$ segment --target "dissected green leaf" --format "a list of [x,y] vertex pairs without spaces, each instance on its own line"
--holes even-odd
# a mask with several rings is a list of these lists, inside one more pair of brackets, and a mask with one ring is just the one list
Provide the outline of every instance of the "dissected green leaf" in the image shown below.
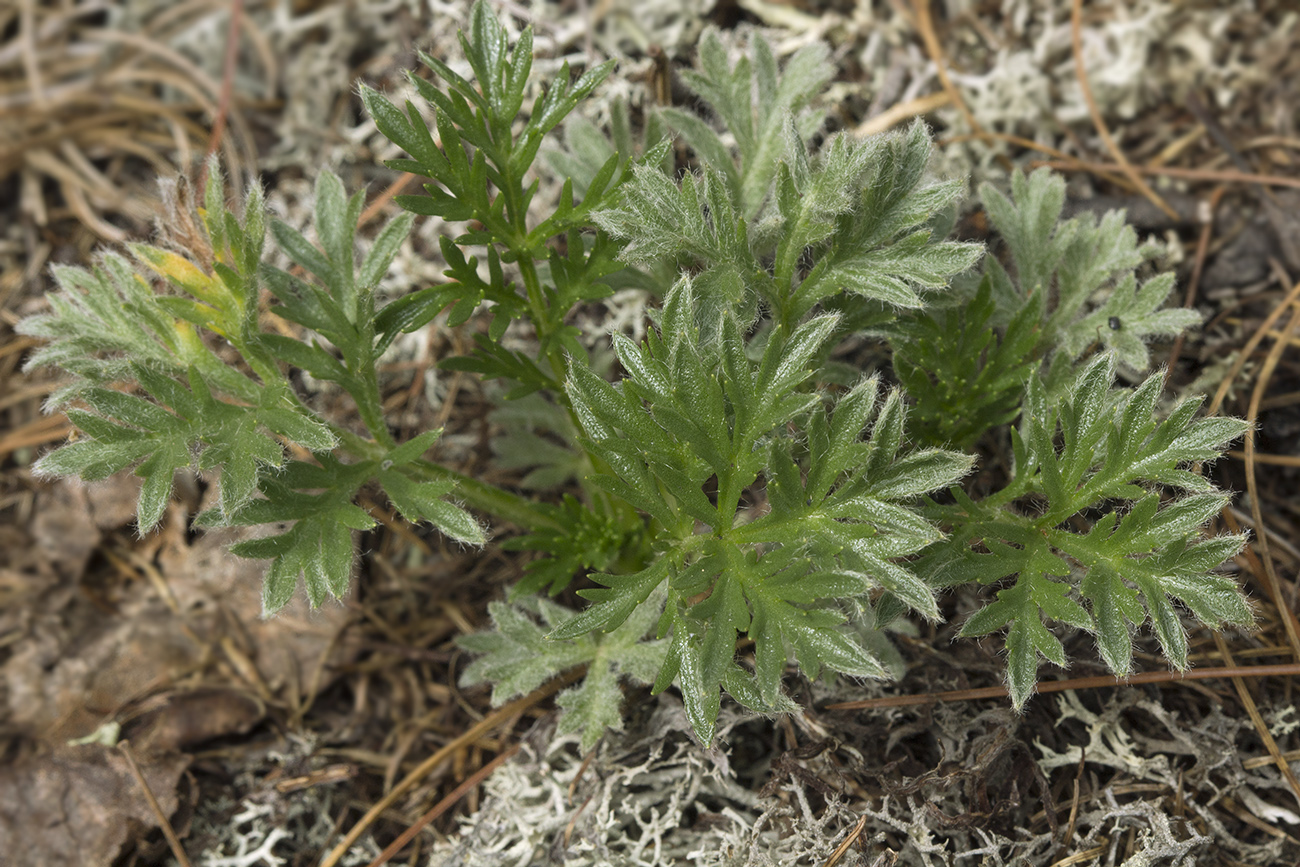
[[557,526],[544,528],[507,541],[503,547],[509,550],[529,550],[542,552],[549,555],[527,564],[525,577],[511,591],[512,600],[545,589],[552,597],[564,590],[577,575],[588,570],[600,571],[610,568],[625,546],[632,529],[622,525],[611,517],[589,508],[570,495],[565,495],[561,505],[553,510]]
[[[994,503],[977,504],[965,497],[952,506],[930,509],[931,517],[954,527],[953,537],[928,551],[919,566],[934,585],[975,578],[988,583],[1014,575],[1014,583],[968,620],[962,634],[981,635],[1007,627],[1008,682],[1014,705],[1021,706],[1033,689],[1039,653],[1058,665],[1066,664],[1059,642],[1043,625],[1042,617],[1094,632],[1102,659],[1118,675],[1128,674],[1132,660],[1131,631],[1149,621],[1169,660],[1180,669],[1186,665],[1187,639],[1175,599],[1208,626],[1251,623],[1250,609],[1233,580],[1209,573],[1242,548],[1243,536],[1197,539],[1201,529],[1228,502],[1209,483],[1181,468],[1214,457],[1247,428],[1239,419],[1194,419],[1198,401],[1185,401],[1161,421],[1154,412],[1163,376],[1155,373],[1131,392],[1114,387],[1115,359],[1103,354],[1083,366],[1059,403],[1050,407],[1040,380],[1031,381],[1017,444],[1015,478]],[[1045,504],[1034,513],[1008,508],[1014,495],[1043,497]],[[1192,493],[1180,499],[1163,499],[1155,485],[1182,488]]]
[[580,684],[563,691],[556,701],[563,711],[558,730],[581,734],[581,750],[589,751],[607,728],[622,731],[622,693],[618,682],[624,677],[645,684],[659,668],[668,642],[644,640],[662,611],[664,592],[659,592],[618,628],[606,633],[581,633],[568,640],[556,640],[546,634],[561,631],[576,613],[543,599],[527,596],[513,606],[495,602],[488,605],[495,629],[461,637],[458,644],[479,656],[461,674],[462,687],[490,681],[493,685],[492,703],[498,706],[513,697],[530,692],[552,677],[578,665],[587,665],[587,674]]
[[930,312],[916,316],[905,327],[906,340],[896,346],[893,358],[894,370],[916,404],[910,424],[912,433],[930,443],[949,445],[968,450],[987,432],[1014,421],[1019,412],[1027,381],[1035,375],[1041,362],[1035,355],[1045,293],[1036,293],[1019,309],[1000,338],[990,324],[996,308],[992,295],[993,281],[986,275],[974,297],[962,308]]
[[1072,361],[1096,348],[1112,351],[1126,365],[1141,372],[1150,365],[1146,344],[1154,338],[1173,337],[1200,322],[1200,314],[1188,309],[1160,309],[1173,289],[1173,274],[1160,275],[1139,285],[1133,271],[1154,255],[1151,248],[1140,246],[1135,232],[1125,221],[1123,212],[1113,210],[1099,219],[1087,214],[1060,221],[1065,195],[1065,181],[1042,168],[1027,176],[1013,172],[1010,199],[989,183],[979,189],[991,222],[1007,246],[1014,268],[1014,281],[991,256],[986,273],[992,279],[995,325],[1010,322],[1026,298],[1051,295],[1051,305],[1044,303],[1034,356],[1042,359],[1060,350]]
[[700,69],[683,71],[684,82],[708,104],[736,139],[740,158],[739,170],[733,169],[718,138],[708,127],[681,112],[665,112],[666,120],[686,137],[687,142],[708,158],[716,170],[727,170],[730,197],[743,218],[753,220],[767,194],[784,151],[782,120],[786,115],[794,115],[801,137],[809,137],[821,123],[821,117],[806,109],[833,74],[824,44],[810,43],[791,56],[780,73],[771,47],[761,35],[753,35],[750,47],[754,59],[743,57],[732,67],[717,30],[709,28],[699,42]]
[[[864,600],[881,587],[935,619],[939,613],[931,590],[898,559],[922,549],[940,536],[936,528],[907,506],[922,494],[949,485],[970,469],[970,458],[936,449],[901,455],[905,415],[899,393],[877,400],[878,382],[869,379],[840,398],[828,419],[816,395],[801,392],[813,374],[811,363],[838,323],[835,315],[815,316],[786,333],[774,328],[759,355],[749,350],[734,319],[724,319],[712,340],[700,334],[693,283],[684,280],[666,297],[659,330],[639,346],[621,337],[614,340],[628,377],[614,386],[578,364],[571,367],[567,393],[592,450],[609,469],[587,479],[652,517],[666,531],[664,550],[640,573],[592,576],[605,587],[581,592],[596,603],[552,634],[570,640],[587,631],[616,627],[666,582],[671,591],[661,634],[672,633],[656,689],[677,681],[698,737],[710,739],[722,691],[758,699],[754,709],[766,711],[782,704],[780,682],[790,652],[809,675],[825,669],[857,676],[884,676],[882,664],[842,629],[845,619],[835,600]],[[747,522],[738,513],[744,491],[762,479],[771,511]],[[755,639],[756,681],[736,667],[735,643],[745,634]],[[806,427],[823,446],[796,455],[788,438],[791,424]]]
[[197,520],[202,525],[222,524],[245,526],[294,522],[286,532],[236,543],[230,550],[235,556],[271,560],[263,585],[264,612],[269,615],[291,600],[301,577],[311,604],[318,607],[328,596],[341,597],[347,592],[354,556],[352,531],[373,528],[375,521],[351,501],[371,469],[366,465],[342,466],[326,457],[324,467],[298,462],[289,463],[278,475],[259,478],[260,498],[252,499],[230,514],[204,512]]

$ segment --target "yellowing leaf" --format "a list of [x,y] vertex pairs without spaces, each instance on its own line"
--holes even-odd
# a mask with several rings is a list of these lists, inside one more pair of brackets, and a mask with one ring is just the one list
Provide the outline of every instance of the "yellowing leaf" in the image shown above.
[[201,301],[224,311],[230,311],[235,303],[235,299],[218,279],[207,274],[187,259],[177,253],[146,245],[132,245],[131,250],[142,263],[177,286]]

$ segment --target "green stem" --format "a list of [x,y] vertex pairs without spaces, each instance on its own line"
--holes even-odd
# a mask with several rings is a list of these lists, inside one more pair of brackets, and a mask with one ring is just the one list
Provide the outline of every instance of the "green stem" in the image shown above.
[[539,275],[531,255],[525,249],[511,248],[517,258],[517,262],[525,287],[531,318],[540,340],[550,333],[549,311],[543,294]]
[[[575,430],[582,431],[582,425],[562,385],[566,371],[563,357],[559,346],[549,339],[561,322],[565,311],[560,311],[558,320],[552,321],[552,313],[543,293],[540,279],[533,259],[527,250],[516,250],[518,264],[526,290],[533,323],[540,344],[545,346],[546,357],[557,385],[554,391],[555,398],[564,406]],[[621,514],[625,517],[636,513],[626,505],[612,497],[584,480],[582,484],[590,502],[602,505],[607,514]],[[610,470],[603,462],[584,448],[588,466],[594,472]],[[586,477],[585,471],[580,478]]]
[[[426,481],[451,480],[457,482],[453,495],[469,505],[498,519],[509,522],[523,529],[532,531],[545,528],[562,529],[559,523],[548,515],[543,506],[525,498],[429,461],[420,460],[412,464],[416,476]],[[390,448],[333,425],[332,430],[339,439],[341,448],[360,460],[384,460]]]
[[[551,370],[555,397],[565,408],[575,429],[583,429],[563,387],[566,371],[562,349],[550,338],[562,324],[567,311],[550,309],[537,269],[529,233],[522,176],[517,177],[511,169],[510,161],[514,143],[511,138],[505,142],[494,160],[502,174],[500,194],[506,198],[504,213],[509,231],[496,230],[496,234],[514,256],[524,285],[530,318]],[[544,526],[560,528],[528,501],[432,464],[441,478],[456,478],[459,491],[468,503],[528,529]],[[634,510],[584,481],[583,488],[592,503],[602,504],[607,514],[620,514],[624,517],[637,515]],[[593,471],[607,469],[602,462],[584,449],[587,465]]]
[[550,517],[541,506],[525,498],[437,464],[426,461],[417,461],[413,466],[417,475],[429,480],[451,479],[457,483],[453,495],[473,507],[529,531],[544,529],[564,529],[559,522]]
[[[515,177],[510,166],[510,153],[513,142],[509,142],[497,165],[503,174],[501,194],[506,199],[505,214],[510,226],[509,233],[500,233],[500,237],[515,258],[523,280],[531,319],[539,341],[544,346],[553,377],[562,382],[565,372],[563,358],[558,348],[550,345],[550,337],[561,323],[566,311],[553,311],[547,302],[536,267],[533,250],[530,245],[526,211],[523,206],[525,195],[522,177]],[[556,392],[564,400],[562,389]]]
[[330,429],[339,441],[340,447],[350,455],[361,460],[382,460],[387,453],[387,449],[375,442],[331,423]]
[[[454,496],[480,511],[525,530],[562,529],[540,504],[515,494],[427,460],[418,460],[412,465],[416,477],[426,481],[452,480],[456,482]],[[342,449],[359,460],[383,460],[391,449],[337,426],[330,426]]]
[[389,449],[396,447],[397,443],[389,430],[384,418],[381,399],[373,362],[362,375],[358,383],[360,394],[351,392],[363,422],[379,444]]
[[1104,554],[1089,544],[1091,540],[1083,534],[1053,528],[1042,532],[1048,544],[1087,569],[1091,569],[1109,560]]
[[[565,372],[564,360],[558,346],[554,345],[550,339],[560,322],[551,320],[553,314],[546,302],[534,260],[524,251],[520,251],[518,263],[527,294],[531,314],[539,342],[545,347],[546,357],[551,367],[552,375],[558,380],[563,380]],[[560,318],[565,313],[561,311]]]
[[724,539],[736,544],[757,544],[781,541],[784,531],[799,528],[801,524],[807,525],[817,519],[828,520],[814,511],[776,515],[770,512],[746,524],[723,529],[721,534]]

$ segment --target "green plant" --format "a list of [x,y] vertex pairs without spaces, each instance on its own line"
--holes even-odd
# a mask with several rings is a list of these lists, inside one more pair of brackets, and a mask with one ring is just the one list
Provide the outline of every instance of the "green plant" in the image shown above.
[[[710,742],[723,691],[761,713],[793,709],[782,688],[791,653],[802,671],[885,677],[874,636],[907,610],[939,620],[936,590],[970,582],[1002,583],[994,600],[965,623],[964,635],[1007,629],[1008,678],[1017,708],[1033,689],[1039,652],[1060,666],[1067,660],[1041,614],[1096,634],[1103,659],[1119,674],[1130,668],[1130,625],[1150,620],[1172,663],[1186,665],[1186,645],[1174,598],[1207,624],[1249,623],[1251,613],[1232,581],[1209,573],[1244,544],[1240,535],[1199,539],[1200,528],[1227,500],[1189,466],[1215,457],[1247,427],[1235,419],[1197,419],[1194,400],[1158,419],[1159,374],[1132,390],[1114,385],[1116,365],[1146,367],[1145,338],[1186,329],[1196,314],[1160,309],[1173,278],[1134,279],[1144,255],[1120,216],[1060,222],[1063,185],[1045,173],[1013,178],[1013,200],[987,187],[982,196],[1009,249],[1012,272],[990,256],[975,289],[961,289],[983,248],[943,239],[961,185],[925,179],[931,144],[923,127],[867,140],[832,134],[814,154],[807,143],[822,125],[810,102],[830,77],[824,48],[803,49],[781,71],[762,37],[733,65],[716,32],[706,33],[689,84],[730,132],[735,148],[707,119],[671,109],[646,124],[680,131],[699,163],[676,179],[666,141],[635,155],[625,109],[615,106],[612,144],[586,122],[572,122],[551,162],[571,172],[549,217],[531,221],[532,167],[547,136],[611,71],[604,63],[570,83],[567,68],[526,110],[532,45],[527,29],[511,51],[502,25],[479,2],[462,43],[474,80],[423,54],[444,89],[412,75],[434,121],[363,86],[362,98],[380,131],[410,155],[389,165],[428,178],[424,193],[397,200],[406,210],[465,224],[464,234],[441,240],[449,280],[378,307],[375,290],[411,226],[410,214],[392,220],[359,259],[354,235],[363,200],[326,171],[316,185],[315,243],[278,221],[269,231],[296,274],[266,263],[261,192],[254,186],[239,217],[227,209],[215,166],[188,241],[105,255],[95,270],[59,269],[50,314],[25,320],[22,331],[49,339],[28,366],[59,365],[73,378],[54,398],[83,436],[40,460],[37,472],[96,479],[131,466],[145,480],[138,511],[142,534],[159,523],[177,468],[220,472],[220,504],[197,517],[202,526],[293,524],[284,532],[236,544],[234,554],[270,560],[264,588],[268,615],[290,599],[301,575],[312,603],[347,592],[355,531],[374,524],[355,497],[376,485],[408,521],[427,521],[464,544],[486,544],[481,524],[452,500],[525,530],[510,545],[542,553],[508,603],[491,606],[496,631],[463,639],[479,655],[463,680],[494,682],[497,702],[581,663],[587,679],[560,700],[586,745],[620,720],[620,676],[679,690],[698,737]],[[497,448],[538,487],[574,481],[560,500],[542,503],[428,461],[437,430],[397,443],[384,418],[375,363],[393,340],[447,312],[447,325],[463,324],[489,302],[492,317],[472,353],[444,365],[506,382],[515,421]],[[617,373],[596,369],[587,348],[605,340],[573,325],[573,311],[627,285],[652,286],[663,299],[644,342],[612,334]],[[1007,484],[977,498],[959,484],[975,464],[971,448],[1019,419]],[[865,333],[888,341],[905,392],[830,357],[848,338]],[[362,428],[316,414],[293,388],[287,369],[297,367],[351,395]],[[577,613],[529,593],[558,593],[586,572],[590,607]],[[501,341],[516,320],[533,328],[535,353]],[[266,325],[272,315],[301,325],[304,339],[287,338]],[[278,304],[260,310],[262,287]]]

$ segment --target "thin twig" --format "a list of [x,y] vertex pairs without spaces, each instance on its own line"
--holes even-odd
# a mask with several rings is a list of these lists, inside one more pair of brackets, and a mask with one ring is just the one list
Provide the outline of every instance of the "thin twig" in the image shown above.
[[1107,846],[1107,838],[1101,837],[1103,845],[1096,846],[1090,849],[1078,852],[1053,863],[1050,867],[1070,867],[1075,864],[1079,864],[1090,861],[1105,853]]
[[1071,39],[1077,78],[1095,128],[1113,157],[1133,184],[1154,204],[1174,220],[1180,219],[1178,213],[1172,208],[1153,190],[1146,183],[1132,167],[1112,136],[1096,103],[1089,85],[1082,47],[1082,0],[1072,0]]
[[[1227,132],[1197,95],[1193,92],[1187,96],[1186,103],[1188,108],[1198,120],[1203,129],[1228,157],[1237,168],[1244,173],[1250,173],[1253,169],[1240,151],[1236,148]],[[1263,185],[1259,185],[1259,192],[1268,199],[1272,205],[1280,207],[1281,203],[1277,199],[1273,192]]]
[[372,861],[368,867],[381,867],[393,857],[427,825],[439,817],[519,751],[519,745],[515,744],[466,779],[455,789],[413,823]]
[[191,864],[168,818],[161,808],[136,760],[129,741],[123,740],[118,743],[117,747],[124,757],[160,827],[180,867],[191,867]]
[[1251,171],[1251,167],[1239,151],[1235,147],[1227,133],[1217,119],[1193,91],[1186,96],[1185,103],[1188,109],[1196,118],[1205,131],[1240,171],[1247,173]]
[[[85,31],[82,37],[89,41],[130,46],[139,50],[142,54],[155,57],[171,66],[205,91],[208,99],[219,98],[220,88],[196,63],[177,50],[137,33],[116,30],[92,28]],[[210,106],[215,110],[215,101]]]
[[[1266,589],[1282,620],[1295,657],[1300,660],[1300,624],[1296,623],[1296,616],[1285,603],[1280,590],[1280,585],[1270,552],[1267,533],[1263,531],[1264,525],[1254,465],[1255,426],[1262,397],[1286,347],[1286,341],[1275,340],[1257,378],[1248,407],[1246,419],[1250,424],[1244,438],[1244,450],[1247,487],[1253,520],[1258,531],[1254,540],[1264,567],[1264,581]],[[1293,312],[1284,334],[1292,334],[1300,323],[1300,306]],[[1300,784],[1296,788],[1297,799],[1300,800]]]
[[[1266,766],[1275,762],[1275,758],[1271,756],[1259,756],[1242,760],[1241,765],[1243,769],[1250,770]],[[1281,757],[1289,762],[1300,760],[1300,749],[1296,749],[1281,753]]]
[[603,739],[603,734],[601,739],[590,749],[580,765],[578,771],[573,778],[570,783],[567,790],[567,801],[571,805],[577,790],[578,785],[588,769],[598,750],[600,743]]
[[[1295,562],[1300,562],[1300,550],[1277,531],[1267,526],[1255,526],[1254,518],[1239,511],[1236,507],[1228,506],[1222,514],[1231,514],[1241,523],[1247,524],[1254,528],[1256,533],[1268,533],[1271,544],[1276,544],[1290,555]],[[1258,647],[1239,651],[1238,655],[1245,655],[1253,652],[1262,655],[1272,655],[1279,652],[1296,656],[1296,650],[1289,645],[1274,648],[1269,652],[1260,653],[1266,649]],[[1260,456],[1256,455],[1256,461],[1261,463]]]
[[[233,83],[238,56],[240,27],[244,1],[240,0],[230,0],[229,20],[220,92],[218,99],[218,106],[208,143],[202,173],[206,172],[207,158],[211,157],[220,146],[225,129],[233,92]],[[198,188],[203,189],[206,178],[202,178]]]
[[937,92],[895,104],[889,108],[865,120],[854,129],[854,134],[860,137],[864,137],[881,133],[910,118],[925,114],[952,103],[951,93]]
[[49,105],[49,98],[45,91],[39,64],[35,16],[35,6],[33,0],[23,0],[20,6],[19,16],[20,38],[19,44],[28,85],[33,97],[33,104],[40,109],[47,109]]
[[[1262,719],[1255,701],[1246,687],[1243,677],[1233,675],[1232,679],[1239,699],[1242,703],[1267,750],[1289,785],[1298,804],[1300,801],[1300,780],[1291,769],[1289,764],[1282,755],[1268,727]],[[1212,636],[1224,660],[1232,665],[1233,659],[1226,642],[1217,630]]]
[[[1213,230],[1214,216],[1225,189],[1221,185],[1212,192],[1208,202],[1206,217],[1198,240],[1193,268],[1188,284],[1183,303],[1183,308],[1191,308],[1196,297]],[[1164,386],[1167,387],[1174,367],[1181,353],[1186,333],[1180,331],[1170,351],[1169,362],[1164,374]]]
[[[1287,455],[1261,454],[1255,453],[1252,460],[1258,464],[1293,467],[1300,467],[1300,456]],[[1247,460],[1246,452],[1238,450],[1225,451],[1225,456],[1243,461]]]
[[[1123,678],[1111,676],[1095,676],[1037,683],[1035,691],[1040,694],[1074,690],[1231,677],[1300,676],[1300,663],[1263,666],[1225,667],[1186,671],[1146,672]],[[826,705],[826,710],[852,710],[918,706],[936,703],[1006,697],[1007,687],[998,686],[912,695],[892,696]]]
[[[920,32],[928,55],[934,63],[941,84],[953,104],[959,109],[972,133],[981,138],[985,136],[984,131],[948,75],[946,55],[934,29],[929,6],[930,0],[910,0],[914,16],[914,23]],[[995,157],[1001,166],[1009,172],[1013,167],[1011,161],[1005,154],[998,153]]]
[[1061,841],[1066,846],[1070,845],[1073,841],[1076,829],[1081,790],[1081,780],[1085,771],[1086,747],[1081,744],[1080,751],[1080,756],[1073,782],[1073,791],[1071,807],[1066,832]]
[[418,176],[411,173],[404,173],[366,206],[359,218],[359,226],[364,226],[380,214],[390,201],[397,195],[403,192]]
[[[1134,165],[1130,164],[1129,168],[1140,174],[1193,180],[1251,184],[1279,187],[1300,188],[1300,178],[1249,173],[1232,170],[1197,169],[1173,167]],[[1115,164],[1074,160],[1067,161],[1047,161],[1037,164],[1060,170],[1083,170],[1095,172],[1107,172],[1120,170],[1124,167]]]
[[497,726],[552,695],[581,677],[586,668],[580,666],[554,679],[528,695],[515,700],[497,709],[438,750],[413,770],[386,795],[363,815],[343,839],[322,861],[320,867],[335,867],[352,846],[380,815],[459,749],[474,742]]
[[854,827],[840,844],[835,849],[822,867],[834,867],[839,862],[852,846],[861,836],[865,828],[867,817],[864,813]]
[[1300,298],[1300,282],[1296,282],[1282,302],[1275,307],[1239,353],[1232,367],[1221,382],[1206,410],[1206,415],[1213,415],[1217,412],[1233,382],[1255,349],[1290,305]]
[[920,33],[928,55],[936,68],[936,73],[943,89],[948,95],[952,103],[958,108],[971,131],[979,135],[984,131],[948,76],[946,56],[935,32],[930,13],[929,0],[911,0],[911,7],[915,16],[915,23]]
[[976,139],[992,141],[1001,141],[1018,146],[1027,150],[1041,152],[1055,158],[1055,162],[1047,161],[1031,163],[1031,167],[1035,168],[1041,165],[1055,166],[1060,165],[1068,166],[1068,170],[1090,170],[1099,177],[1118,186],[1125,187],[1129,185],[1127,177],[1116,167],[1111,171],[1087,167],[1100,165],[1095,163],[1088,163],[1048,145],[1018,136],[1005,133],[984,131],[980,133],[964,134],[947,137],[937,140],[936,145],[941,146]]
[[59,414],[42,417],[0,436],[0,460],[19,448],[43,445],[65,439],[73,431],[64,414]]

